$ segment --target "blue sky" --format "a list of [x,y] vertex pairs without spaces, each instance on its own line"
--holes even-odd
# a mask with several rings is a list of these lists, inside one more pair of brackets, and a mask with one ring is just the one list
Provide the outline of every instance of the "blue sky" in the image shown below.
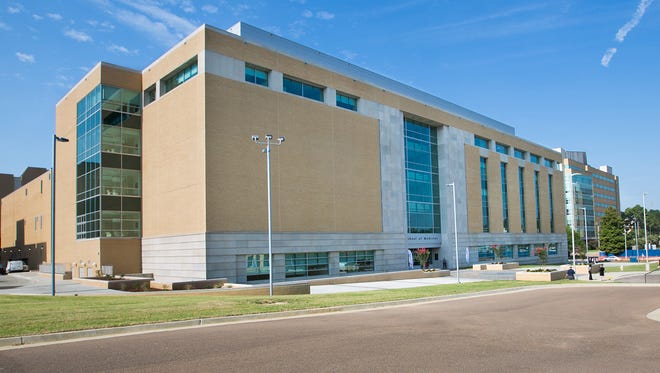
[[141,70],[204,22],[224,30],[240,20],[412,86],[515,127],[518,136],[547,147],[586,151],[591,166],[610,165],[620,178],[622,209],[642,203],[642,192],[647,192],[646,207],[660,210],[660,63],[660,1],[646,0],[549,0],[545,1],[493,0],[412,0],[346,1],[280,0],[276,1],[182,0],[2,0],[0,11],[0,108],[3,113],[0,136],[0,173],[20,174],[28,166],[51,167],[55,103],[100,60]]

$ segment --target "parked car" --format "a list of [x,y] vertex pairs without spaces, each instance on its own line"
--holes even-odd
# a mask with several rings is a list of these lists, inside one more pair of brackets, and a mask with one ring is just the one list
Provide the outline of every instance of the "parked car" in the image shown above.
[[25,264],[20,260],[16,260],[14,261],[9,261],[7,264],[6,272],[8,273],[15,272],[19,272],[26,271],[27,269]]
[[620,261],[620,258],[614,255],[611,254],[609,255],[605,258],[605,261],[611,262],[612,261]]

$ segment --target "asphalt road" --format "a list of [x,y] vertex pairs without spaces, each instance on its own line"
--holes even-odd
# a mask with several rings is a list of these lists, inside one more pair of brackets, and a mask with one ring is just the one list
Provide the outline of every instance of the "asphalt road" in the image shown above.
[[293,371],[352,372],[383,371],[387,372],[424,371],[476,372],[483,371],[585,372],[619,371],[656,372],[659,368],[660,322],[646,318],[648,313],[660,307],[660,291],[659,287],[625,286],[573,287],[521,291],[496,295],[355,312],[348,312],[207,327],[20,348],[0,351],[0,371],[15,372],[91,371],[154,372],[192,371],[273,372]]

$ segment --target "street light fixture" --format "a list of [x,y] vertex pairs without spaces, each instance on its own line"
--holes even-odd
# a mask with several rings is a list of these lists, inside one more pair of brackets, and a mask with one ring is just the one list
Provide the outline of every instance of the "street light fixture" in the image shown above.
[[52,290],[51,295],[55,296],[56,292],[55,283],[55,194],[56,188],[55,184],[56,170],[56,146],[58,142],[69,142],[69,139],[64,137],[59,137],[54,134],[53,137],[53,163],[51,175],[51,280]]
[[267,164],[267,187],[268,221],[268,248],[269,270],[269,295],[273,297],[273,275],[272,268],[273,270],[272,253],[272,224],[271,201],[271,181],[270,158],[270,145],[280,145],[285,141],[285,137],[282,136],[278,138],[276,142],[272,141],[273,136],[269,134],[265,134],[265,141],[260,141],[258,135],[252,135],[252,141],[259,145],[266,145],[261,151],[266,154]]
[[445,184],[452,189],[453,205],[454,232],[455,247],[456,269],[457,279],[457,283],[461,284],[460,279],[459,258],[458,253],[457,222],[456,204],[455,187],[455,183]]

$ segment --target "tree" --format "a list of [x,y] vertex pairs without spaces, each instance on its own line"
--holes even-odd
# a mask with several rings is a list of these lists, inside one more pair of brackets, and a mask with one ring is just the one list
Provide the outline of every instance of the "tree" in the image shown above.
[[624,251],[623,222],[620,214],[614,208],[610,207],[606,209],[605,214],[600,221],[600,236],[601,250],[609,254],[617,255]]

